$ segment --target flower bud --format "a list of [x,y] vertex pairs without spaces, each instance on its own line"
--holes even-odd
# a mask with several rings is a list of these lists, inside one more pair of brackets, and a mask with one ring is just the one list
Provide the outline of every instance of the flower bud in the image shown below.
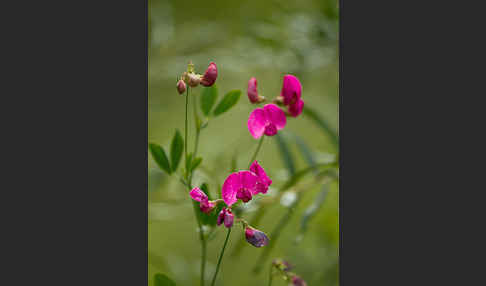
[[181,79],[180,79],[177,84],[177,89],[179,93],[179,94],[183,94],[186,90],[186,86],[185,82]]
[[291,280],[292,282],[291,286],[307,286],[306,282],[303,279],[296,275],[294,275]]
[[213,85],[215,82],[217,78],[217,67],[215,63],[213,62],[211,62],[200,81],[201,84],[208,87]]
[[249,226],[247,226],[245,230],[245,236],[247,241],[251,244],[256,247],[261,247],[267,245],[269,240],[265,233],[262,232]]
[[197,87],[199,84],[201,80],[201,79],[200,75],[192,73],[188,73],[190,74],[187,74],[187,82],[189,86],[193,87]]
[[217,223],[218,226],[222,224],[224,221],[224,225],[228,228],[231,228],[233,224],[234,219],[234,215],[232,214],[231,210],[224,207],[223,208],[219,214],[218,216]]
[[257,90],[257,82],[256,78],[253,77],[249,80],[248,85],[247,94],[249,99],[251,103],[259,103],[265,100],[263,96],[259,96]]

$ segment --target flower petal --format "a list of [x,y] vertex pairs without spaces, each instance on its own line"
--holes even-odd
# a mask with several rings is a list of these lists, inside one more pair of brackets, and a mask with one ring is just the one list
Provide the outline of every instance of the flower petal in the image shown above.
[[277,128],[277,130],[283,129],[285,127],[286,123],[286,119],[285,112],[278,107],[277,105],[273,104],[268,104],[263,107],[267,120],[274,124]]
[[258,108],[254,110],[253,110],[250,115],[247,123],[249,132],[250,132],[252,136],[256,139],[260,138],[263,135],[267,121],[264,110],[262,108]]
[[236,202],[237,200],[236,196],[237,192],[241,187],[240,176],[238,173],[233,173],[227,177],[222,187],[222,197],[225,203],[229,206],[230,206]]
[[290,105],[288,110],[291,115],[291,116],[296,117],[301,114],[304,106],[304,104],[303,100],[299,99],[297,102],[291,105]]
[[302,87],[298,78],[292,75],[285,75],[283,81],[283,86],[281,91],[281,95],[284,99],[284,105],[288,105],[292,104],[297,101],[301,98],[301,95]]
[[207,203],[208,202],[208,198],[206,194],[200,189],[196,187],[191,190],[190,193],[191,198],[195,200],[195,201]]
[[269,186],[272,184],[272,180],[268,177],[263,168],[259,165],[257,161],[254,161],[250,167],[250,171],[254,173],[258,176],[259,180],[257,184],[257,193],[266,193],[268,189],[268,185]]
[[252,195],[256,194],[257,192],[256,186],[258,179],[258,177],[253,173],[249,171],[241,171],[239,172],[238,172],[240,176],[241,187],[250,191]]

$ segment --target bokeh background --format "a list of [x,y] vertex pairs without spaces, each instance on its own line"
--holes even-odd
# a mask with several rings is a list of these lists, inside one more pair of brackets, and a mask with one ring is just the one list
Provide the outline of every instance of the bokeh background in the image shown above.
[[[239,169],[245,169],[257,143],[248,132],[246,122],[253,107],[246,98],[247,81],[253,76],[257,78],[259,93],[270,99],[280,94],[283,75],[290,73],[298,76],[302,83],[304,104],[313,108],[332,132],[338,133],[338,87],[339,83],[338,36],[339,10],[337,0],[256,0],[240,1],[218,0],[207,1],[163,0],[149,0],[149,104],[148,141],[160,144],[168,151],[175,129],[184,130],[184,97],[178,94],[175,87],[179,75],[186,70],[188,61],[192,60],[198,73],[203,73],[211,61],[217,63],[219,99],[230,90],[241,89],[242,95],[237,105],[227,113],[211,120],[201,134],[199,154],[204,160],[195,173],[194,184],[207,182],[214,197],[220,192],[218,188],[230,171],[233,157]],[[301,223],[303,215],[322,192],[322,184],[311,185],[312,175],[301,183],[308,186],[302,194],[302,199],[294,210],[267,261],[261,267],[265,268],[257,276],[251,272],[262,250],[246,244],[236,259],[231,253],[244,234],[239,226],[233,229],[216,285],[268,285],[268,267],[273,258],[283,258],[295,265],[294,271],[304,278],[309,285],[338,285],[339,244],[338,181],[330,182],[316,214],[308,223],[306,233],[302,236]],[[200,249],[195,218],[188,193],[176,179],[163,174],[149,154],[148,223],[148,254],[149,285],[153,285],[154,273],[164,273],[180,285],[199,285]],[[335,159],[338,153],[330,135],[311,119],[303,115],[295,119],[289,119],[281,138],[286,140],[293,163],[293,169],[286,160],[275,137],[265,139],[258,159],[274,182],[267,196],[272,197],[293,173],[307,167],[309,163],[297,140],[305,143],[311,151],[308,155],[319,163]],[[287,210],[285,200],[276,200],[256,227],[269,234]],[[215,230],[215,238],[208,243],[207,285],[214,271],[226,231],[221,228]],[[258,210],[258,203],[253,203],[246,208],[243,216],[249,221]],[[194,124],[190,119],[189,150],[194,144]],[[189,103],[199,100],[200,88],[195,88]],[[286,285],[285,281],[275,278],[273,285]]]

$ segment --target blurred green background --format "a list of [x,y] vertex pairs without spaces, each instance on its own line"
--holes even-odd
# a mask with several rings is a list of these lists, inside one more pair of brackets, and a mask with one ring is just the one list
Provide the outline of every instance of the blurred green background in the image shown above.
[[[270,99],[280,94],[283,75],[291,73],[299,77],[303,87],[302,95],[306,106],[313,107],[334,132],[338,132],[338,87],[339,83],[338,38],[338,1],[297,0],[287,1],[181,1],[149,0],[149,104],[148,141],[160,144],[167,151],[176,128],[184,132],[184,97],[176,92],[176,83],[181,73],[186,70],[188,61],[192,60],[198,73],[203,73],[211,61],[217,63],[219,100],[231,89],[241,89],[242,95],[237,105],[227,113],[213,119],[201,133],[199,149],[203,162],[195,173],[194,185],[207,181],[214,198],[220,191],[218,187],[230,172],[232,157],[236,154],[238,169],[245,169],[257,143],[248,132],[246,124],[249,114],[255,107],[249,104],[246,94],[248,79],[257,77],[259,93]],[[319,210],[309,223],[307,231],[299,243],[294,242],[299,235],[302,216],[315,200],[322,188],[321,184],[312,185],[312,175],[301,183],[309,186],[304,192],[301,200],[282,232],[262,271],[256,276],[251,271],[262,250],[246,244],[237,259],[232,256],[232,251],[244,234],[239,225],[232,232],[216,285],[267,285],[270,261],[277,257],[286,259],[295,266],[294,271],[306,280],[309,285],[338,285],[338,251],[339,245],[338,182],[332,182]],[[148,255],[149,285],[153,285],[154,273],[165,273],[179,285],[199,285],[200,249],[196,223],[188,191],[173,177],[168,176],[160,170],[149,154],[148,223]],[[282,136],[288,143],[297,171],[306,168],[308,164],[294,140],[296,134],[312,149],[312,157],[319,162],[335,157],[337,151],[329,135],[313,121],[304,115],[288,120]],[[273,180],[272,190],[264,196],[274,196],[291,174],[280,152],[275,136],[264,141],[258,160]],[[208,243],[207,286],[213,274],[227,229],[216,228],[214,239]],[[270,207],[257,228],[269,234],[287,210],[278,200]],[[243,216],[250,221],[258,209],[258,204],[250,204]],[[195,131],[191,112],[188,148],[193,149]],[[200,86],[192,91],[190,105],[199,100]],[[285,281],[275,278],[273,285],[286,285]]]

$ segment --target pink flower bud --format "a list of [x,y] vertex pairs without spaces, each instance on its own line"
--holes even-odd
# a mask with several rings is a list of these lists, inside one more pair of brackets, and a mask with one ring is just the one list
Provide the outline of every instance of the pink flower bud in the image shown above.
[[201,80],[201,79],[200,75],[192,73],[188,73],[190,74],[187,74],[187,82],[189,86],[193,87],[197,87],[199,84]]
[[224,221],[224,225],[228,228],[231,228],[233,224],[234,219],[234,215],[232,214],[231,210],[224,207],[223,208],[219,214],[218,216],[217,223],[218,226],[222,224]]
[[249,226],[247,226],[245,230],[245,237],[247,241],[251,244],[256,247],[261,247],[267,245],[269,240],[265,233],[262,232]]
[[180,79],[177,84],[177,89],[179,93],[179,94],[183,94],[186,90],[186,86],[185,82],[181,79]]
[[307,286],[306,282],[303,279],[296,275],[295,274],[292,278],[292,284],[290,285],[297,286]]
[[251,103],[259,103],[263,101],[264,99],[263,97],[258,95],[257,88],[257,82],[256,78],[253,77],[249,80],[248,85],[247,94],[249,99]]
[[214,201],[210,201],[208,200],[208,196],[200,189],[196,187],[190,191],[190,195],[192,199],[200,203],[200,210],[205,213],[209,213],[215,208],[216,204]]
[[212,86],[215,82],[216,81],[218,72],[217,71],[217,67],[215,63],[213,62],[211,62],[204,74],[200,82],[202,85],[207,86]]

